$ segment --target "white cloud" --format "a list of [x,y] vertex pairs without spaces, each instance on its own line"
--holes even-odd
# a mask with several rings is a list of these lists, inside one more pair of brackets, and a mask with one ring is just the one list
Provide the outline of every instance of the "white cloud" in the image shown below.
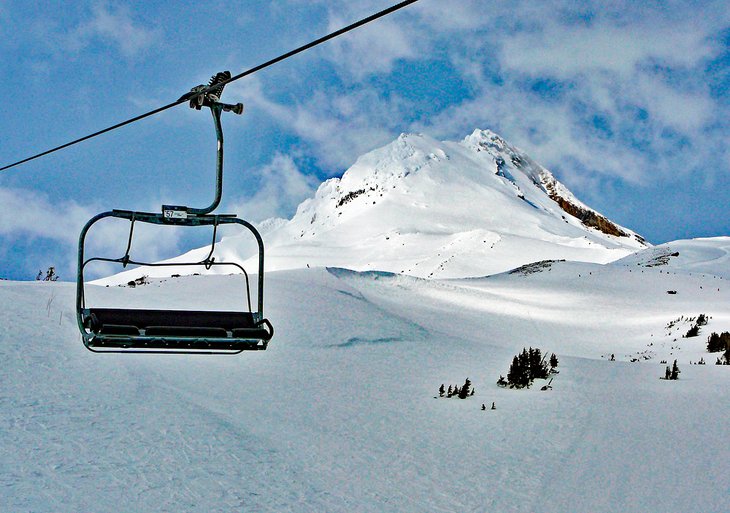
[[[386,18],[378,21],[377,25],[363,27],[332,41],[325,55],[338,66],[340,71],[345,71],[357,81],[361,80],[368,75],[380,73],[389,73],[392,69],[395,62],[401,59],[413,58],[418,54],[415,48],[417,40],[411,39],[401,24],[391,19]],[[332,16],[329,21],[328,31],[333,31],[347,25],[342,18]]]
[[[719,29],[727,24],[730,13],[722,3],[710,2],[700,11],[679,2],[648,7],[643,4],[621,3],[608,5],[583,3],[580,8],[568,2],[534,3],[492,4],[473,17],[482,22],[472,34],[463,37],[464,47],[459,51],[450,50],[451,63],[473,90],[471,98],[447,107],[426,121],[415,123],[412,129],[426,131],[438,137],[461,137],[474,126],[495,129],[548,167],[557,167],[575,183],[596,183],[595,178],[614,178],[634,184],[647,184],[658,179],[679,180],[710,161],[721,165],[720,143],[728,135],[721,122],[728,110],[711,96],[704,73],[706,62],[720,52]],[[551,80],[556,89],[554,96],[531,89],[538,80]],[[434,30],[437,25],[435,19],[423,17]],[[705,167],[704,172],[710,175],[723,170]]]
[[402,130],[402,114],[405,106],[395,94],[386,100],[371,89],[362,88],[343,92],[320,89],[316,90],[307,98],[289,105],[276,102],[268,96],[261,81],[254,78],[235,84],[235,97],[244,98],[250,107],[267,113],[285,129],[291,131],[309,145],[308,153],[312,153],[323,167],[340,171],[352,164],[359,155],[387,142]]
[[552,20],[539,31],[519,33],[505,39],[501,50],[500,61],[506,68],[535,76],[549,76],[561,79],[572,79],[578,75],[599,71],[611,71],[629,78],[640,64],[651,59],[664,64],[679,66],[692,66],[712,54],[713,49],[701,32],[678,32],[675,27],[647,26],[643,23],[625,26],[615,26],[602,23],[596,26],[567,26]]
[[16,236],[39,237],[57,240],[64,243],[73,243],[78,237],[78,233],[83,225],[90,216],[88,211],[74,202],[66,202],[61,205],[52,205],[47,197],[34,191],[19,189],[0,188],[0,235],[7,236]]
[[300,171],[290,155],[276,154],[270,163],[253,171],[259,180],[255,195],[236,200],[232,209],[238,213],[242,218],[257,222],[276,217],[291,217],[300,203],[305,199],[313,195],[319,183],[317,179]]
[[104,2],[93,4],[91,18],[87,21],[83,22],[67,35],[66,46],[73,50],[79,50],[86,47],[94,40],[99,40],[116,47],[124,57],[130,58],[135,56],[152,46],[159,36],[159,29],[149,29],[134,21],[128,9],[121,7],[113,8]]
[[[419,3],[365,25],[326,43],[321,49],[321,56],[336,65],[338,72],[342,74],[344,79],[357,82],[370,75],[390,72],[397,61],[422,56],[424,49],[422,44],[427,40],[423,38],[413,38],[414,21],[417,19]],[[393,5],[393,3],[386,0],[363,0],[356,2],[333,2],[329,0],[288,0],[288,4],[295,6],[303,4],[324,6],[327,10],[327,27],[323,30],[330,33]]]
[[685,92],[674,89],[654,77],[646,75],[640,75],[635,78],[631,91],[634,98],[640,99],[641,103],[646,107],[647,111],[663,124],[677,129],[685,133],[697,133],[710,123],[716,114],[714,102],[707,92]]
[[[76,268],[78,240],[83,226],[101,210],[93,206],[83,206],[73,201],[51,202],[47,195],[30,190],[0,187],[0,236],[12,242],[16,240],[32,246],[36,240],[44,239],[56,242],[61,249],[61,261],[54,263],[66,278],[74,274]],[[154,261],[177,254],[181,234],[179,230],[137,223],[134,233],[133,257],[143,260]],[[129,233],[129,222],[118,219],[100,221],[92,227],[87,237],[86,256],[96,255],[111,258],[118,258],[124,255]]]

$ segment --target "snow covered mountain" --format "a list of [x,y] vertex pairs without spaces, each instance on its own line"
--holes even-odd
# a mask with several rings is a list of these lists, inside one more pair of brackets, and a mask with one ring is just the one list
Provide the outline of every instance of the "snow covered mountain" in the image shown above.
[[547,259],[564,259],[605,263],[647,246],[644,240],[632,231],[617,225],[582,203],[548,171],[490,130],[477,130],[460,142],[440,142],[424,135],[404,134],[388,145],[362,156],[342,177],[328,180],[320,186],[314,197],[302,203],[293,219],[267,234],[267,269],[274,270],[309,266],[337,265],[359,270],[381,270],[423,277],[457,277],[493,274],[530,262]]
[[[609,220],[581,202],[547,170],[489,130],[476,130],[460,142],[440,142],[424,135],[404,134],[391,143],[362,156],[339,178],[332,178],[321,184],[313,198],[303,201],[292,220],[271,220],[262,227],[266,248],[266,271],[325,266],[336,266],[359,270],[378,270],[429,278],[449,278],[487,275],[505,271],[530,262],[552,259],[607,263],[649,246],[641,236]],[[254,253],[252,241],[234,236],[223,239],[216,247],[217,261],[250,259]],[[185,261],[206,256],[209,248],[201,248],[181,257]],[[187,273],[189,269],[145,269],[151,276],[161,273]],[[140,273],[132,271],[123,276],[130,279]]]

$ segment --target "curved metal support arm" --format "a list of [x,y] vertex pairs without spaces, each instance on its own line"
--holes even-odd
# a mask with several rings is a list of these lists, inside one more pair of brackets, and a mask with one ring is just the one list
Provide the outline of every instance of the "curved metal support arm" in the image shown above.
[[222,195],[223,165],[223,148],[224,142],[221,121],[221,114],[224,109],[225,105],[220,103],[211,103],[208,107],[210,108],[214,121],[216,133],[217,141],[216,168],[216,183],[215,196],[213,202],[208,207],[200,209],[192,208],[187,209],[189,214],[200,215],[205,215],[210,213],[218,207],[221,201]]

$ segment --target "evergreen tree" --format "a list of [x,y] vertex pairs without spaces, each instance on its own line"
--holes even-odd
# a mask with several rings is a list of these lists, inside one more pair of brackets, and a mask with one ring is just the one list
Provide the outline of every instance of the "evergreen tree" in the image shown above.
[[518,358],[519,366],[521,373],[521,381],[523,382],[527,381],[528,383],[530,379],[530,360],[528,350],[524,348],[523,349]]
[[678,378],[678,374],[681,372],[678,368],[677,361],[675,358],[673,365],[671,373],[670,379],[675,380],[679,379]]
[[440,388],[439,386],[439,396],[444,398],[445,390],[444,384],[441,384]]
[[724,332],[720,334],[713,332],[708,338],[707,344],[707,348],[708,352],[715,352],[726,351],[730,346],[730,332]]
[[685,338],[695,337],[699,335],[700,330],[699,326],[695,324],[695,325],[691,327],[685,335]]
[[539,379],[545,379],[549,376],[549,371],[547,362],[545,362],[543,357],[539,348],[534,349],[530,348],[531,353],[530,360],[530,380]]
[[461,399],[466,399],[470,394],[471,381],[467,377],[464,384],[459,390],[458,397]]
[[447,397],[451,398],[453,394],[453,390],[451,385],[449,385],[447,393]]
[[550,367],[553,369],[557,367],[558,365],[558,359],[554,352],[553,354],[552,352],[550,359]]
[[528,363],[529,369],[528,373],[531,380],[538,378],[541,355],[539,348],[533,349],[531,346],[528,351]]
[[515,356],[508,372],[507,376],[507,380],[508,384],[512,387],[521,387],[525,377],[523,369],[520,362],[520,358],[517,356]]

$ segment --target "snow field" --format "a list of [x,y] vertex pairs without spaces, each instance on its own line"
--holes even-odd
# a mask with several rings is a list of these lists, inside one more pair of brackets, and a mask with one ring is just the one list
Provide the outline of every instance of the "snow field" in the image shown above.
[[[728,427],[727,366],[695,366],[708,332],[730,329],[729,290],[704,286],[715,278],[665,273],[670,267],[639,269],[564,262],[531,275],[507,274],[472,280],[431,281],[396,275],[320,269],[275,272],[267,275],[266,313],[277,329],[268,350],[233,357],[97,355],[84,350],[75,323],[73,285],[61,283],[0,283],[2,371],[0,377],[0,510],[7,511],[381,511],[558,511],[728,511],[730,495],[726,480],[730,452],[721,439]],[[193,307],[202,300],[212,308],[228,308],[240,301],[240,276],[191,276],[135,287],[89,287],[88,298],[110,305]],[[530,345],[558,354],[561,363],[551,391],[500,389],[493,382],[507,371],[513,354]],[[664,326],[675,317],[701,314],[713,316],[698,338],[672,340]],[[477,390],[470,399],[434,399],[440,383],[461,385],[468,376]],[[679,358],[680,381],[660,381],[663,358]],[[649,349],[652,359],[630,364],[629,359]],[[497,410],[480,410],[495,401]]]

